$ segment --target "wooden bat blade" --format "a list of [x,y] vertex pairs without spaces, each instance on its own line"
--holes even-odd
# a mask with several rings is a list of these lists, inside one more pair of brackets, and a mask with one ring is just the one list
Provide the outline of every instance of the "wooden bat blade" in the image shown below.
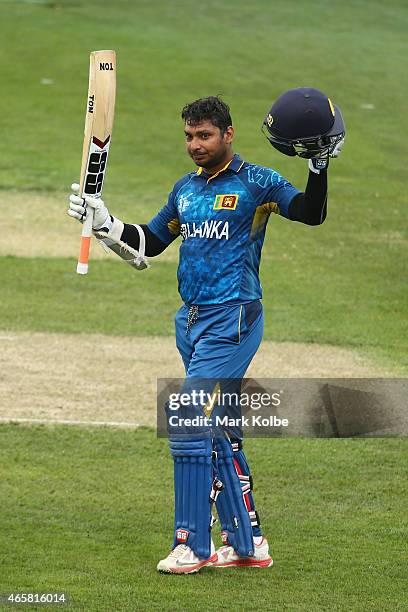
[[[80,194],[82,198],[89,194],[95,197],[101,197],[106,170],[111,139],[114,115],[116,91],[116,51],[108,50],[106,51],[95,51],[90,54],[90,67],[87,104],[80,181]],[[88,270],[89,251],[92,232],[93,211],[89,208],[87,216],[83,224],[82,229],[80,253],[77,268],[78,274],[86,274]]]

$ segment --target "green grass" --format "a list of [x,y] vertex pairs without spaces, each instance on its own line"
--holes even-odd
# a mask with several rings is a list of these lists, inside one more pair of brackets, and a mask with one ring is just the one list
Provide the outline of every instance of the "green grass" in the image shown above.
[[406,506],[408,457],[406,440],[248,440],[246,446],[253,467],[256,499],[275,560],[275,568],[266,571],[234,570],[217,571],[208,569],[197,576],[160,576],[155,571],[156,563],[171,546],[172,467],[165,440],[158,440],[151,430],[130,431],[103,429],[27,427],[3,424],[0,428],[1,563],[0,592],[13,590],[66,591],[80,610],[195,610],[228,609],[245,610],[258,609],[260,600],[264,610],[404,610],[408,604],[405,581],[408,569],[405,544],[408,533]]
[[[347,275],[338,267],[332,268],[332,259],[324,259],[325,249],[329,239],[322,230],[312,229],[310,237],[303,237],[310,245],[307,261],[312,264],[305,268],[303,255],[296,244],[291,250],[287,244],[282,244],[282,251],[276,246],[283,238],[271,228],[263,268],[264,302],[266,322],[264,338],[283,341],[314,342],[351,346],[368,355],[379,358],[401,373],[408,371],[407,350],[407,324],[403,307],[405,297],[398,271],[387,271],[385,261],[377,262],[366,255],[359,260],[360,266],[352,266]],[[148,272],[138,273],[118,261],[93,261],[87,279],[75,274],[75,260],[53,258],[49,260],[16,258],[0,258],[0,274],[3,280],[2,299],[0,303],[1,328],[11,330],[138,335],[172,335],[174,331],[174,313],[181,303],[177,293],[176,263],[155,261]],[[376,272],[383,269],[384,275],[380,286],[376,281]],[[298,226],[292,232],[306,232]],[[315,270],[318,266],[321,272],[316,279]],[[341,257],[342,246],[335,247]],[[333,285],[338,289],[332,293]]]
[[[273,153],[259,135],[260,124],[273,98],[289,87],[309,83],[329,92],[343,109],[349,130],[349,139],[341,168],[355,180],[364,179],[369,190],[376,191],[379,186],[391,195],[404,174],[404,141],[398,137],[408,125],[404,109],[406,86],[401,78],[405,54],[404,39],[408,18],[404,1],[391,2],[352,0],[348,2],[318,0],[312,4],[295,0],[256,0],[248,4],[245,0],[208,1],[205,5],[194,5],[188,0],[150,2],[146,0],[88,3],[80,1],[60,0],[35,4],[17,1],[0,3],[0,29],[8,61],[4,63],[1,116],[7,119],[8,129],[2,133],[0,183],[3,188],[64,190],[79,169],[79,148],[82,138],[89,50],[114,47],[118,54],[118,96],[108,193],[143,195],[146,191],[161,195],[191,165],[184,155],[179,112],[182,105],[200,95],[222,93],[231,103],[238,132],[237,144],[243,155],[269,163],[279,163],[285,170],[293,167],[291,161]],[[368,102],[376,107],[371,113],[360,106]],[[53,79],[53,85],[42,85],[42,78]]]

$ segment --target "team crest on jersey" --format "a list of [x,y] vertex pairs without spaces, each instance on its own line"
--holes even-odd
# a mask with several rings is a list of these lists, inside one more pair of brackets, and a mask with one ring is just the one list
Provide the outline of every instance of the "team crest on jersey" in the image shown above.
[[235,210],[238,202],[238,194],[225,194],[223,195],[218,195],[216,196],[213,209],[216,210],[226,209],[227,210]]

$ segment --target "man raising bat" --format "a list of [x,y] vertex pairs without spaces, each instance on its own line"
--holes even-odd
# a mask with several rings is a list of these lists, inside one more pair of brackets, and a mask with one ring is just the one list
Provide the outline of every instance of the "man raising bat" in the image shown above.
[[[181,235],[178,275],[179,291],[184,303],[176,315],[176,342],[186,370],[186,384],[193,379],[242,379],[261,342],[263,333],[262,289],[259,280],[259,266],[266,228],[271,212],[290,220],[316,226],[324,222],[327,212],[327,172],[330,158],[338,156],[344,141],[345,129],[340,111],[323,92],[311,88],[296,88],[285,93],[277,99],[264,120],[264,131],[271,144],[284,154],[308,159],[309,174],[305,191],[301,192],[275,170],[243,161],[232,149],[234,130],[228,106],[218,96],[199,99],[184,107],[182,113],[187,152],[198,167],[174,184],[167,203],[147,225],[127,224],[111,215],[101,200],[85,197],[87,205],[94,210],[93,227],[95,235],[138,270],[147,267],[146,256],[157,256],[173,241]],[[216,567],[270,567],[273,563],[254,503],[250,473],[241,438],[233,436],[227,429],[217,436],[208,428],[203,427],[192,436],[169,433],[170,450],[174,461],[175,512],[173,548],[157,567],[159,571],[170,573],[195,573],[207,564]],[[212,512],[214,502],[220,520],[224,545],[216,551],[211,538]],[[81,197],[73,193],[70,197],[69,216],[82,220],[87,215]]]

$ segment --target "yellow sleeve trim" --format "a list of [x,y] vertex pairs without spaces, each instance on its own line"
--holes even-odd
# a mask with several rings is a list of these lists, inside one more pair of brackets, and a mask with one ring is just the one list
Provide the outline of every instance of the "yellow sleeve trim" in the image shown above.
[[260,205],[256,207],[251,228],[250,235],[250,240],[255,240],[264,229],[271,213],[281,214],[278,205],[274,202],[269,202]]
[[263,212],[270,214],[271,213],[280,214],[280,210],[278,204],[275,202],[268,202],[263,204],[259,207],[263,210]]
[[180,223],[178,219],[172,219],[167,225],[168,229],[172,235],[178,236],[180,233]]

